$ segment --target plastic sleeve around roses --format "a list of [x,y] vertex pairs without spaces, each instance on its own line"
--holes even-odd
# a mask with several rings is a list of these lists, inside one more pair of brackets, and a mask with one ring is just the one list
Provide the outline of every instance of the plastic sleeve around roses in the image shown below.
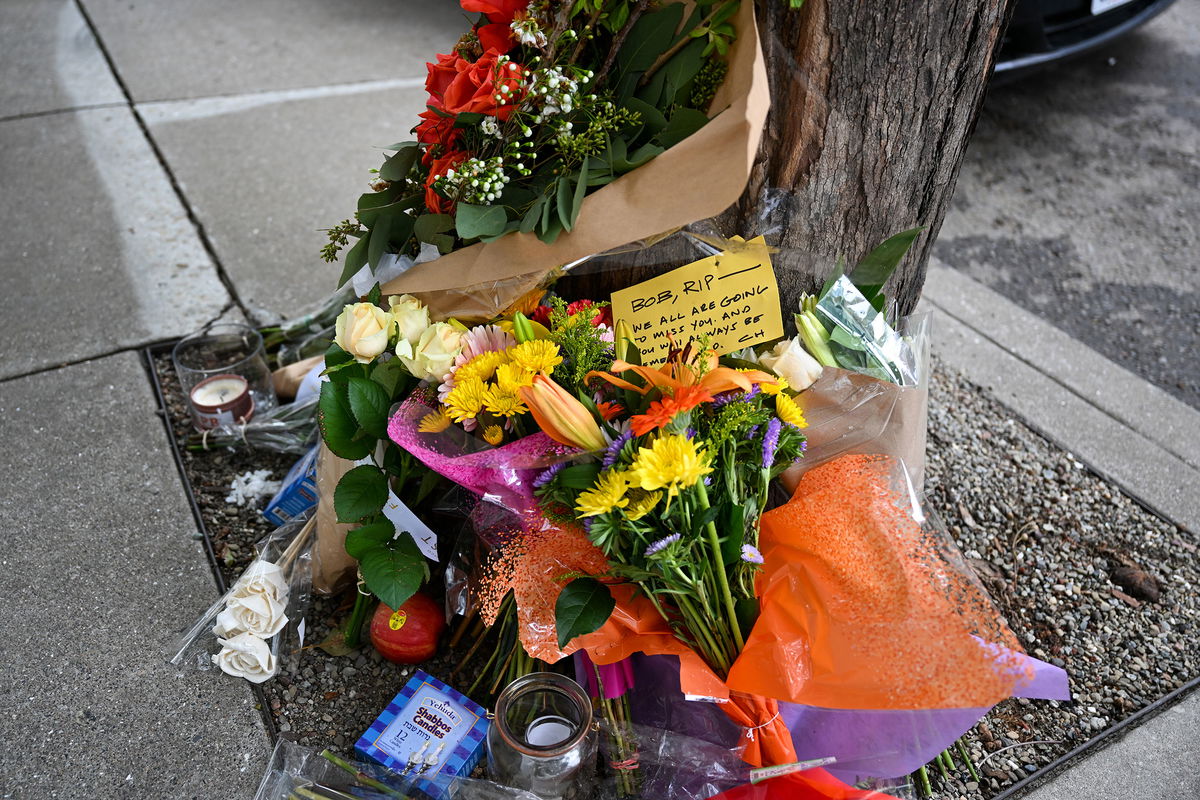
[[[380,800],[390,800],[398,796],[438,796],[451,800],[538,800],[537,795],[483,779],[463,777],[449,777],[441,773],[424,775],[419,783],[379,765],[353,756],[345,761],[353,772],[336,765],[321,755],[320,751],[280,738],[277,743],[253,800],[287,800],[296,797],[296,789],[329,789],[347,796]],[[377,785],[384,784],[386,791]]]
[[319,436],[316,416],[318,397],[314,396],[302,402],[285,404],[256,415],[244,424],[223,425],[205,432],[191,434],[188,439],[189,448],[208,450],[226,447],[247,447],[251,449],[298,455],[306,455],[317,442]]
[[[311,547],[314,539],[308,526],[309,517],[298,517],[271,532],[256,544],[256,557],[243,572],[243,576],[283,561],[282,574],[288,593],[284,612],[288,618],[284,627],[269,639],[277,670],[281,659],[299,649],[300,627],[304,622],[311,602]],[[211,660],[221,649],[213,628],[218,616],[226,608],[238,585],[236,580],[232,587],[214,602],[172,646],[166,655],[167,662],[178,668],[206,671],[218,668]]]

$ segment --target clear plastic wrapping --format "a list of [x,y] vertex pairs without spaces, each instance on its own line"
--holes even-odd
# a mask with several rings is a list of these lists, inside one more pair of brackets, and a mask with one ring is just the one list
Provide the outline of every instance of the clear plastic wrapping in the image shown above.
[[311,590],[311,549],[314,518],[298,518],[275,530],[256,545],[256,556],[236,583],[203,614],[175,644],[167,655],[168,662],[178,668],[207,670],[218,669],[260,684],[277,674],[280,661],[303,648]]

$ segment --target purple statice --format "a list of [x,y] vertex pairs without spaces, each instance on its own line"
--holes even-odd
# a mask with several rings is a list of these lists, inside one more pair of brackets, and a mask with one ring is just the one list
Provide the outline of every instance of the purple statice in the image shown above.
[[760,392],[760,387],[756,383],[749,392],[735,389],[719,393],[714,399],[712,403],[712,407],[720,407],[732,402],[742,402],[755,398]]
[[645,549],[644,556],[648,558],[658,553],[673,543],[680,540],[681,534],[675,533],[654,542]]
[[696,428],[692,427],[688,427],[685,432],[686,438],[690,440],[695,438],[697,434]]
[[755,546],[748,544],[744,544],[741,550],[741,559],[748,563],[760,565],[764,563],[764,559],[760,551]]
[[552,481],[555,476],[566,466],[566,462],[560,462],[552,465],[538,474],[533,483],[534,488],[542,488]]
[[633,431],[626,431],[612,441],[606,449],[602,464],[603,469],[610,469],[615,465],[617,460],[624,445],[632,439],[633,435]]
[[782,421],[777,417],[772,417],[767,424],[762,450],[762,467],[769,470],[773,463],[780,433],[782,426]]

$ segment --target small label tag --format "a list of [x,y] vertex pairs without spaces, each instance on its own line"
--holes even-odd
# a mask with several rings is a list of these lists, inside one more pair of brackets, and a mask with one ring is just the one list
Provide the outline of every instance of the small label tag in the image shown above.
[[413,538],[422,554],[432,560],[437,561],[437,535],[411,511],[395,493],[389,490],[389,496],[383,510],[384,515],[393,523],[397,532],[407,531]]
[[750,780],[753,785],[765,780],[783,775],[836,763],[836,758],[829,757],[781,765],[751,769],[750,774]]
[[297,627],[297,632],[299,643],[299,649],[303,650],[306,630],[306,619],[302,617]]
[[695,262],[612,294],[613,319],[629,324],[644,365],[664,364],[672,345],[681,348],[691,341],[707,335],[709,344],[719,355],[783,337],[783,322],[777,281],[763,236],[747,242],[735,238],[732,250]]
[[394,631],[399,630],[403,627],[407,620],[407,612],[401,609],[396,611],[389,617],[389,628]]

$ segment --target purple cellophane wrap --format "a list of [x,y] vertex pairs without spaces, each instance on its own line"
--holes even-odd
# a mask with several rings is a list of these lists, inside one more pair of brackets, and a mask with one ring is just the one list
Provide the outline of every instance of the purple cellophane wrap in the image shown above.
[[[831,757],[838,760],[825,768],[841,779],[852,783],[865,777],[890,778],[906,775],[926,764],[976,724],[990,708],[907,710],[854,710],[821,708],[780,702],[780,713],[792,735],[798,761]],[[725,746],[736,746],[741,733],[713,703],[686,700],[679,690],[679,665],[676,656],[637,656],[632,659],[636,683],[630,697],[636,723],[667,729]],[[1034,672],[1033,680],[1019,687],[1014,696],[1034,699],[1070,700],[1067,676],[1064,670],[1033,658],[1017,654],[1028,661]]]

